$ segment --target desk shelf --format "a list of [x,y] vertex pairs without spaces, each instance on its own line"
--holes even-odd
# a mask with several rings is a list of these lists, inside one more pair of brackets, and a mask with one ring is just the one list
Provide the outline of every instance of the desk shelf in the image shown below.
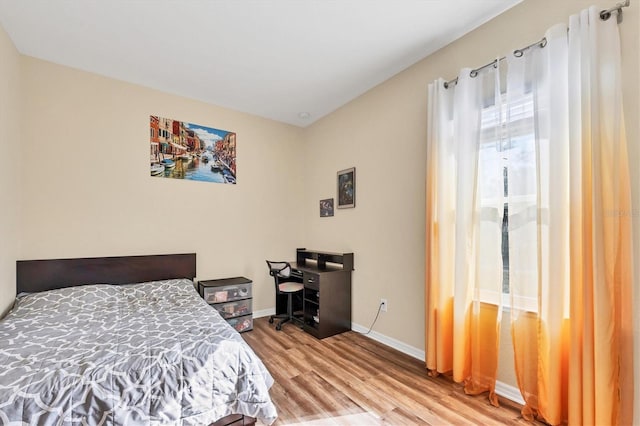
[[320,296],[320,291],[310,288],[305,288],[304,293],[304,323],[306,327],[310,327],[315,330],[316,335],[318,333],[320,317],[320,311],[319,313],[320,303],[319,304]]
[[319,270],[325,270],[336,269],[352,271],[354,266],[353,259],[353,253],[337,253],[309,250],[302,248],[296,250],[296,262],[298,266],[304,266],[315,267]]

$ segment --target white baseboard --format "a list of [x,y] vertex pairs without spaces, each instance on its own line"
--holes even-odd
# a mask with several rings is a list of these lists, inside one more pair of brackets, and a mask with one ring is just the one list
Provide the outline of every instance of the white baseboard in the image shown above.
[[[419,349],[380,333],[373,331],[371,331],[367,336],[375,340],[399,351],[422,361],[426,360],[425,352]],[[496,380],[496,394],[522,405],[525,403],[518,388],[512,386]],[[369,329],[356,323],[352,323],[352,330],[363,333],[367,332]]]
[[275,308],[269,308],[264,310],[254,311],[253,314],[252,313],[254,319],[268,316],[275,315]]
[[519,389],[513,386],[504,383],[500,381],[496,381],[496,385],[495,390],[498,395],[517,403],[522,405],[526,404],[521,394]]
[[[419,349],[406,344],[405,343],[372,330],[367,336],[377,341],[415,358],[424,361],[425,359],[425,352]],[[368,328],[352,322],[352,330],[362,333],[367,333]]]

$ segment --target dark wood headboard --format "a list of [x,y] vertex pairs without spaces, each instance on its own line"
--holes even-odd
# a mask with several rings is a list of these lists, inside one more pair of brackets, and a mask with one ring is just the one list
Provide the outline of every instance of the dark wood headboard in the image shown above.
[[16,279],[17,293],[26,292],[37,292],[61,288],[90,284],[125,284],[179,278],[186,278],[193,279],[196,275],[196,253],[182,254],[108,257],[65,259],[21,260],[17,261]]

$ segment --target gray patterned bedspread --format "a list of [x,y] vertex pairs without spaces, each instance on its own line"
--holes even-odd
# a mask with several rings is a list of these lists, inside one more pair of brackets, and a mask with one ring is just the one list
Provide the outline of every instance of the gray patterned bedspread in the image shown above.
[[255,417],[268,424],[278,416],[267,392],[274,382],[265,366],[238,334],[217,313],[200,298],[189,280],[170,280],[124,286],[96,285],[68,288],[29,295],[17,300],[15,307],[0,324],[0,424],[61,425],[133,425],[144,424],[204,425],[236,412]]

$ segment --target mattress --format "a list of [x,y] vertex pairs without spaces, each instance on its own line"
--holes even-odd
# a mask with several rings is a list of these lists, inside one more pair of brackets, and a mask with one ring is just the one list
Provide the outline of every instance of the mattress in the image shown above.
[[236,331],[199,297],[190,280],[169,280],[123,286],[93,285],[74,287],[27,295],[18,299],[13,309],[0,324],[0,424],[22,423],[42,425],[57,424],[123,425],[152,424],[203,425],[233,413],[255,417],[270,425],[278,415],[268,392],[274,381],[262,362]]

